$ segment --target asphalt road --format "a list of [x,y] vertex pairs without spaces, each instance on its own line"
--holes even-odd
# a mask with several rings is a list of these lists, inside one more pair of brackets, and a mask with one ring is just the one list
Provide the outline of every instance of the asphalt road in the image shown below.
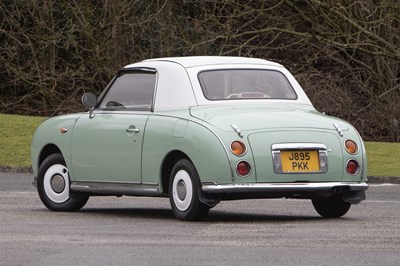
[[212,209],[206,220],[201,222],[180,222],[174,218],[167,199],[123,197],[92,197],[81,211],[74,213],[59,213],[48,211],[41,203],[31,183],[32,179],[29,174],[12,174],[0,173],[0,265],[7,265],[396,265],[400,265],[400,185],[373,185],[367,192],[367,201],[353,207],[345,217],[340,219],[323,219],[318,216],[308,200],[250,200],[223,202]]

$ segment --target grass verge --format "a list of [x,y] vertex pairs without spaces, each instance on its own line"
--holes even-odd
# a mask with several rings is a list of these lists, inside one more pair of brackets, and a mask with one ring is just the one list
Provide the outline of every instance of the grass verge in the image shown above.
[[366,145],[368,160],[368,176],[379,176],[400,177],[400,143],[395,143],[373,142],[366,142],[365,145]]
[[[12,115],[0,114],[0,166],[5,167],[30,167],[30,143],[34,132],[36,128],[45,118],[43,117],[35,117]],[[400,177],[400,143],[366,142],[368,161],[368,176],[391,177]]]
[[43,117],[35,117],[0,114],[0,166],[25,167],[31,166],[30,157],[30,143],[34,132],[36,128],[45,118]]

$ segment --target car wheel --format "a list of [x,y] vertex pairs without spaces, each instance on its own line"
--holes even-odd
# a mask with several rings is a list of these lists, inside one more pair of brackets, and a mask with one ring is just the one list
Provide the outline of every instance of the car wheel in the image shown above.
[[54,211],[76,211],[80,209],[85,205],[89,198],[87,195],[81,194],[71,193],[70,188],[70,183],[68,171],[66,164],[62,155],[57,153],[49,156],[44,160],[39,169],[37,181],[37,188],[40,199],[47,208]]
[[182,159],[175,164],[172,170],[169,183],[169,194],[171,206],[175,216],[179,219],[188,221],[191,220],[199,220],[205,217],[208,213],[210,207],[200,201],[201,189],[200,181],[196,170],[193,164],[188,159]]
[[322,217],[329,218],[337,218],[342,216],[346,214],[350,208],[351,207],[351,203],[347,202],[344,201],[342,195],[336,195],[329,198],[323,198],[313,199],[312,202],[315,209]]

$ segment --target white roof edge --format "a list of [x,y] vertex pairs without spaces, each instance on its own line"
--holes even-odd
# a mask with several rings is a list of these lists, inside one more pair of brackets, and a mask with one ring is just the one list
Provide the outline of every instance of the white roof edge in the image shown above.
[[281,64],[270,61],[264,59],[256,58],[245,57],[223,56],[189,56],[185,57],[173,57],[157,58],[144,60],[141,62],[148,62],[165,61],[179,64],[186,68],[198,66],[212,65],[231,64],[252,64],[265,65],[279,67],[283,67]]

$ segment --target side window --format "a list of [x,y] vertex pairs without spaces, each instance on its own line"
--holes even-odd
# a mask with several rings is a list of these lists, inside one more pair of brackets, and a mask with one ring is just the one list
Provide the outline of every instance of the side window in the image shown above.
[[122,110],[126,109],[131,110],[151,110],[155,88],[156,74],[152,72],[134,72],[130,71],[128,72],[124,72],[117,77],[104,97],[99,107],[100,109],[115,110]]

